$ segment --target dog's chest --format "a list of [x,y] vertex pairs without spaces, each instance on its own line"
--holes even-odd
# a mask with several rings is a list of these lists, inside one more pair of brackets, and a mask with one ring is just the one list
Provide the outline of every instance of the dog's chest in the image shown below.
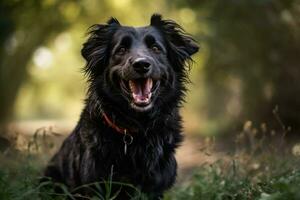
[[[173,151],[172,144],[171,140],[166,137],[162,137],[152,136],[154,137],[133,138],[132,144],[126,144],[121,138],[115,139],[107,143],[102,147],[101,152],[103,153],[102,157],[104,158],[106,164],[108,164],[113,167],[116,174],[128,174],[137,173],[140,171],[144,174],[150,174],[155,171],[165,163],[167,162]],[[110,163],[107,162],[110,161]]]
[[[115,172],[116,178],[126,182],[127,181],[139,185],[144,182],[152,185],[151,187],[157,186],[163,184],[164,180],[163,176],[169,173],[165,172],[169,170],[171,171],[176,169],[169,169],[167,166],[173,165],[170,163],[175,161],[174,156],[168,149],[167,144],[163,141],[159,141],[153,142],[142,142],[138,144],[134,143],[128,146],[128,150],[126,155],[121,155],[121,159],[115,163]],[[173,174],[174,172],[170,172]]]
[[167,144],[163,139],[143,138],[134,138],[132,143],[128,144],[123,141],[119,142],[114,145],[114,148],[119,150],[115,153],[116,159],[115,166],[121,165],[122,167],[127,166],[131,168],[137,168],[142,169],[145,171],[152,171],[155,166],[159,164],[160,160],[165,157],[168,152],[166,148],[167,148]]

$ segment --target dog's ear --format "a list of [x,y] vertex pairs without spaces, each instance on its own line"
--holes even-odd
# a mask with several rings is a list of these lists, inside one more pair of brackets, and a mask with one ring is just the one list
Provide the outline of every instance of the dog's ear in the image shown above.
[[87,62],[86,66],[84,67],[83,71],[92,78],[96,76],[103,71],[104,67],[107,65],[108,61],[110,42],[112,38],[115,31],[121,26],[119,22],[116,18],[110,18],[107,22],[107,24],[96,24],[90,27],[88,33],[89,37],[87,41],[83,44],[83,47],[81,51],[82,56],[84,57]]
[[159,14],[156,13],[152,15],[150,21],[150,25],[152,26],[156,26],[157,27],[162,25],[163,23],[162,18],[163,17]]
[[111,17],[107,22],[108,25],[113,25],[120,26],[121,25],[119,21],[115,18],[113,17]]
[[183,59],[188,59],[199,50],[199,46],[198,46],[193,38],[185,32],[183,28],[175,22],[171,20],[163,20],[161,15],[157,14],[153,14],[150,21],[150,25],[155,27],[161,31],[165,38],[171,48],[182,56]]

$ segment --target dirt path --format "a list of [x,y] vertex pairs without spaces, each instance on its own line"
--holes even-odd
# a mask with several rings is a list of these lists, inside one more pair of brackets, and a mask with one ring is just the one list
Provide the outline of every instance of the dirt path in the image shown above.
[[[193,136],[186,134],[184,141],[181,146],[177,149],[176,153],[176,157],[178,162],[178,181],[182,181],[188,179],[193,172],[193,170],[202,165],[206,163],[214,163],[219,156],[215,154],[217,153],[212,153],[213,145],[211,142],[207,141],[202,138]],[[50,132],[52,144],[53,147],[50,152],[49,149],[45,148],[46,153],[50,154],[55,152],[60,145],[63,140],[73,127],[76,122],[66,121],[34,121],[30,122],[24,122],[13,124],[11,126],[11,132],[17,133],[18,137],[16,141],[21,148],[27,148],[28,140],[37,134],[37,137],[43,137],[44,132],[48,133]],[[43,142],[41,145],[42,146],[46,145]]]
[[204,164],[210,164],[215,162],[220,156],[215,153],[212,153],[213,146],[203,139],[195,137],[190,136],[186,136],[184,141],[182,145],[178,148],[176,152],[176,156],[178,163],[178,176],[177,181],[179,182],[188,180],[191,176],[193,174],[194,170]]

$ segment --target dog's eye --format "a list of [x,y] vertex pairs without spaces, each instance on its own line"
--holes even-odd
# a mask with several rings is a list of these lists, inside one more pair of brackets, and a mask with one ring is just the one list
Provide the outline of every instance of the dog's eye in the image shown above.
[[127,49],[124,47],[122,47],[118,49],[117,54],[120,55],[124,55],[126,53]]
[[161,52],[160,48],[156,45],[154,45],[150,48],[156,53],[160,53]]

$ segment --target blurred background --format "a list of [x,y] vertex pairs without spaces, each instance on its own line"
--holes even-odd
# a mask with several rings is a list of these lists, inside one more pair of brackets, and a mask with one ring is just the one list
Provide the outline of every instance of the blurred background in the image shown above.
[[160,13],[167,19],[172,19],[182,25],[185,30],[195,36],[201,47],[201,51],[194,57],[195,63],[190,72],[191,82],[186,102],[182,110],[186,135],[198,136],[215,136],[226,137],[238,134],[246,126],[262,127],[270,129],[284,129],[292,139],[298,135],[300,125],[300,0],[144,0],[35,0],[1,0],[0,7],[0,139],[4,145],[12,133],[28,134],[41,127],[53,126],[58,132],[67,133],[74,127],[82,109],[87,86],[85,77],[81,71],[84,61],[80,54],[81,46],[87,38],[86,33],[88,27],[96,23],[105,23],[108,18],[114,15],[123,25],[138,26],[148,25],[151,13]]
[[40,191],[37,183],[46,164],[65,138],[75,126],[82,110],[87,86],[82,69],[85,63],[79,52],[87,38],[86,31],[92,24],[104,23],[112,16],[117,18],[122,24],[132,26],[144,26],[149,24],[152,13],[161,13],[165,19],[173,19],[195,37],[201,47],[201,51],[193,57],[195,62],[189,73],[191,81],[185,102],[181,110],[184,122],[185,141],[176,153],[179,169],[176,187],[167,194],[166,200],[231,199],[257,199],[261,200],[300,199],[299,189],[300,185],[300,139],[299,135],[300,125],[300,0],[61,0],[0,0],[0,199],[40,199]]

